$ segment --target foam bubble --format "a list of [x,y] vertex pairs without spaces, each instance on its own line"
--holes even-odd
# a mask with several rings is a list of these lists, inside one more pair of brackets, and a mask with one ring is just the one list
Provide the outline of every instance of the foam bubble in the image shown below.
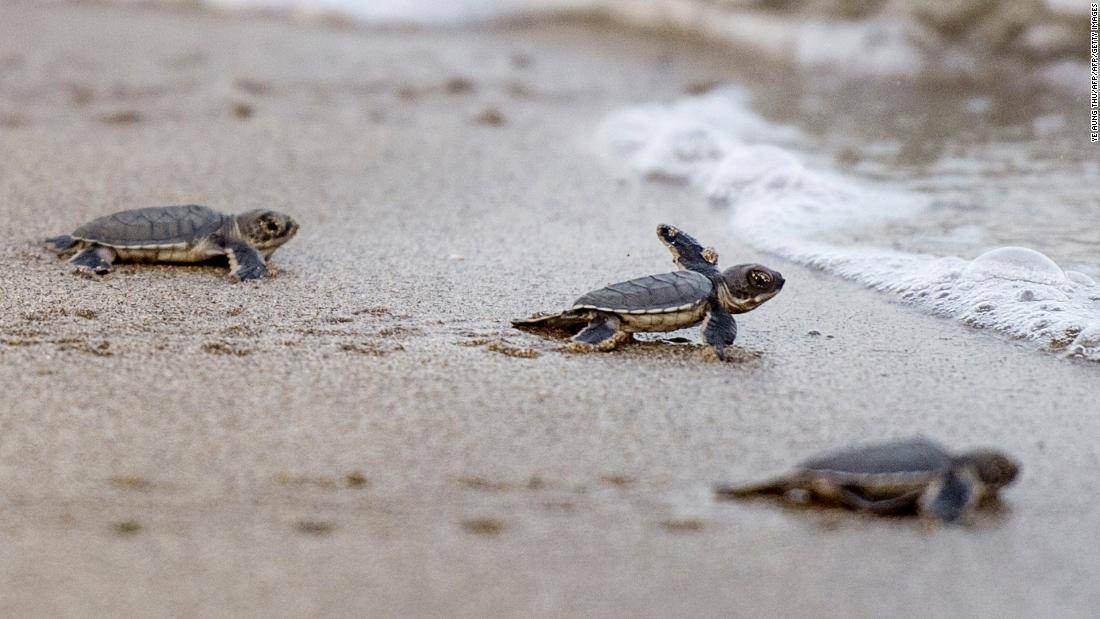
[[928,207],[927,197],[860,181],[831,172],[806,167],[793,152],[783,147],[798,132],[765,121],[749,109],[743,92],[724,91],[663,106],[648,106],[611,115],[601,131],[614,156],[649,178],[671,179],[692,184],[711,200],[731,204],[733,229],[738,236],[760,250],[851,279],[942,316],[954,318],[970,326],[1036,342],[1049,350],[1100,361],[1100,287],[1087,275],[1078,271],[1066,271],[1044,254],[1025,247],[1002,247],[983,252],[972,260],[907,252],[868,245],[845,245],[829,240],[831,232],[866,228],[917,217]]
[[1053,286],[1065,285],[1068,281],[1065,272],[1052,260],[1039,252],[1024,247],[1003,247],[986,252],[972,261],[962,273],[965,278],[979,281],[997,278],[1001,280],[1031,282]]

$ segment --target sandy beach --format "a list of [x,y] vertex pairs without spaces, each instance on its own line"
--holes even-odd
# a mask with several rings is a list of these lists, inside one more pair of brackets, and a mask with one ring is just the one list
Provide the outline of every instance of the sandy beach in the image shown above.
[[[725,212],[708,208],[682,187],[637,181],[602,158],[592,136],[604,115],[625,105],[672,99],[705,81],[782,79],[786,70],[716,48],[585,24],[433,31],[352,29],[247,16],[18,2],[0,5],[0,481],[0,614],[7,616],[883,616],[1090,616],[1100,604],[1100,508],[1092,491],[1100,465],[1099,366],[1068,360],[917,311],[854,284],[752,251],[730,239]],[[958,448],[995,445],[1018,457],[1025,470],[998,513],[983,513],[972,527],[926,527],[914,521],[713,501],[712,484],[771,475],[824,448],[924,433]],[[660,222],[673,223],[719,249],[723,266],[758,260],[782,272],[789,283],[777,298],[739,319],[738,361],[724,364],[705,361],[695,329],[603,355],[565,355],[554,341],[510,329],[508,319],[561,306],[592,287],[674,268],[653,232]],[[101,282],[79,277],[37,243],[115,209],[194,202],[231,212],[270,207],[293,214],[303,230],[273,257],[277,276],[257,283],[229,284],[225,268],[123,265]]]

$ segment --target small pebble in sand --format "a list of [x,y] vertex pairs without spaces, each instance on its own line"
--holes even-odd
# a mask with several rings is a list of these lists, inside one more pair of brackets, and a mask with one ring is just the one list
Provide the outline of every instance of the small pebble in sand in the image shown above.
[[688,533],[701,531],[705,528],[705,524],[702,520],[694,518],[683,518],[679,519],[671,519],[660,522],[660,526],[666,530],[673,533]]
[[322,476],[294,475],[286,472],[278,474],[275,478],[275,482],[281,485],[296,487],[314,487],[328,489],[334,489],[337,485],[336,480],[330,477]]
[[483,125],[497,127],[505,125],[507,121],[503,114],[497,108],[488,108],[474,118],[473,117],[473,122]]
[[232,107],[232,113],[235,118],[242,120],[246,120],[252,118],[255,113],[255,109],[251,104],[243,102],[235,102]]
[[75,310],[74,314],[79,317],[90,320],[97,318],[97,313],[89,309],[82,308]]
[[348,486],[354,488],[361,488],[369,484],[368,478],[360,471],[354,471],[346,475],[345,480]]
[[235,80],[235,87],[240,90],[249,94],[256,95],[263,95],[269,93],[271,89],[270,85],[267,83],[259,80],[247,78],[239,78]]
[[696,96],[706,94],[714,90],[721,82],[713,79],[708,79],[695,82],[688,84],[683,91],[687,94]]
[[142,477],[134,475],[115,475],[110,478],[110,483],[117,488],[127,490],[146,492],[154,489],[154,483]]
[[139,522],[132,520],[127,520],[114,523],[112,527],[115,533],[121,536],[132,536],[142,531],[144,527]]
[[500,520],[492,518],[477,518],[463,521],[461,524],[466,531],[473,534],[491,536],[499,535],[505,530],[506,526],[504,522]]
[[462,77],[453,77],[444,84],[444,89],[446,93],[453,95],[469,94],[475,90],[475,84],[469,79]]
[[335,524],[326,521],[304,520],[300,520],[294,524],[294,529],[303,534],[318,536],[328,535],[332,533],[336,528]]
[[66,87],[69,97],[70,102],[74,105],[80,107],[86,106],[94,100],[95,96],[95,90],[88,86],[80,84],[68,84]]
[[552,501],[547,501],[542,504],[543,508],[548,511],[563,512],[571,512],[576,510],[576,505],[573,501],[557,500],[550,500]]
[[469,489],[484,491],[497,492],[505,491],[511,489],[508,484],[501,482],[496,482],[477,476],[462,476],[454,478],[454,482],[459,485]]
[[814,330],[812,330],[807,333],[808,336],[816,337],[822,335],[820,331]]
[[107,124],[120,125],[136,124],[142,121],[143,117],[138,111],[122,111],[103,114],[98,117],[100,121]]
[[635,478],[627,475],[616,474],[614,475],[606,475],[601,477],[602,481],[608,484],[619,487],[626,487],[635,483]]

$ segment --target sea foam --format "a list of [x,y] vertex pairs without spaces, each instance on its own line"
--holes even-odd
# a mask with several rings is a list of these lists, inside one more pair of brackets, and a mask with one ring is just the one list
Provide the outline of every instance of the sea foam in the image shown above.
[[942,316],[957,319],[968,325],[1036,343],[1061,354],[1100,361],[1100,287],[1085,273],[1067,271],[1043,254],[1025,247],[975,248],[976,258],[944,257],[868,245],[851,245],[831,240],[839,233],[909,220],[929,207],[927,197],[841,175],[819,166],[808,165],[790,147],[799,134],[794,128],[771,123],[751,110],[742,91],[730,89],[665,105],[646,105],[614,113],[603,122],[601,139],[613,156],[646,178],[670,180],[692,185],[712,201],[730,205],[734,233],[759,250],[854,280]]

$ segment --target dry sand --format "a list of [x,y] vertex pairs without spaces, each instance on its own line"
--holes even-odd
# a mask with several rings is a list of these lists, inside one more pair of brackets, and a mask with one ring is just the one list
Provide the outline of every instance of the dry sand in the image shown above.
[[[339,31],[262,19],[75,6],[0,6],[0,313],[0,615],[587,615],[618,616],[1088,615],[1100,606],[1097,497],[1100,373],[1095,365],[1066,361],[898,306],[871,291],[753,253],[731,242],[722,212],[708,211],[690,191],[620,178],[595,154],[591,134],[605,112],[633,102],[672,98],[694,81],[751,76],[754,64],[681,43],[575,26],[441,33]],[[711,483],[770,474],[821,448],[923,432],[959,447],[990,443],[1017,455],[1026,469],[1003,511],[966,528],[927,529],[914,522],[712,501]],[[661,220],[675,223],[719,247],[724,264],[759,259],[781,270],[790,282],[780,297],[740,319],[741,362],[706,363],[695,345],[650,343],[607,355],[573,356],[554,351],[555,343],[506,328],[508,318],[555,307],[593,286],[672,267],[652,231]],[[275,206],[304,223],[299,237],[275,254],[277,278],[232,286],[217,267],[123,266],[103,282],[80,279],[34,242],[117,208],[196,201],[228,210]]]

